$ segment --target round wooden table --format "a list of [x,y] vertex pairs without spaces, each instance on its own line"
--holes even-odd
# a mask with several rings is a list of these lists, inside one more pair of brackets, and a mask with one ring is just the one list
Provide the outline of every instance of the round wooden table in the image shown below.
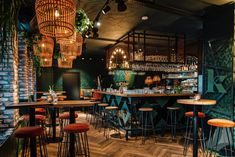
[[197,123],[198,119],[198,113],[197,106],[201,106],[214,105],[216,104],[216,100],[202,99],[197,100],[191,99],[179,99],[178,98],[177,103],[187,105],[193,105],[194,110],[193,113],[194,111],[193,122],[193,157],[198,157],[198,141],[197,137],[198,133],[198,127]]

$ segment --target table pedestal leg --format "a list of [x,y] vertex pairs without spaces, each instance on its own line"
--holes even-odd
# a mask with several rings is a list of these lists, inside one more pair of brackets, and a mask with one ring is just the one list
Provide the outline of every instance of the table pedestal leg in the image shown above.
[[193,157],[198,157],[198,115],[197,106],[194,106],[194,110],[193,123]]
[[51,137],[49,138],[48,136],[47,141],[49,143],[56,143],[62,141],[62,138],[60,137],[56,137],[56,114],[57,108],[52,108],[51,111],[50,115],[51,113],[51,121],[52,125],[51,123],[52,127],[52,139]]
[[[36,144],[36,138],[30,138],[30,156],[33,157],[37,157],[37,156],[36,149],[37,151]],[[30,120],[29,123],[30,121],[30,126],[35,126],[35,108],[30,108],[29,114],[30,116]]]
[[[70,133],[70,146],[69,147],[70,157],[75,157],[75,134],[74,133]],[[70,109],[70,124],[75,123],[75,114],[74,109],[72,106]]]

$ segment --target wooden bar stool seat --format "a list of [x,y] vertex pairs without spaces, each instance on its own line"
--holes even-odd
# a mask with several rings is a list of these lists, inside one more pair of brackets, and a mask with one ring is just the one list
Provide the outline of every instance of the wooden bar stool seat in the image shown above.
[[106,103],[99,103],[98,106],[103,107],[107,107],[109,105]]
[[228,128],[235,127],[235,122],[231,121],[232,120],[222,119],[211,119],[207,121],[208,125],[215,126],[215,127],[219,127]]
[[139,108],[139,111],[149,112],[153,111],[153,108],[145,107],[141,107],[143,108]]
[[[228,154],[227,150],[230,150],[229,157],[231,156],[235,156],[234,152],[233,151],[233,146],[232,137],[231,139],[229,138],[233,136],[233,129],[235,126],[235,122],[234,122],[231,120],[225,119],[221,119],[217,118],[215,119],[211,119],[207,121],[207,124],[210,125],[210,129],[209,138],[208,142],[207,149],[208,150],[206,156],[213,156],[213,152],[215,156],[228,156]],[[221,149],[221,146],[219,150],[218,145],[220,139],[223,139],[223,142],[224,146],[222,147]],[[223,152],[221,152],[221,150],[226,150]],[[212,129],[212,127],[216,128],[217,129]],[[227,148],[228,147],[230,148]]]
[[118,110],[118,107],[116,106],[108,106],[104,108],[107,110]]

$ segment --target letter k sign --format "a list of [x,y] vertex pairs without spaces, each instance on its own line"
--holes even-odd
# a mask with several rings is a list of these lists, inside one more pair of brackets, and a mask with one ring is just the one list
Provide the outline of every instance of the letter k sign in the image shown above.
[[208,74],[207,81],[207,89],[206,93],[209,92],[215,93],[214,88],[215,86],[216,88],[219,93],[227,93],[223,85],[222,84],[225,79],[228,76],[218,76],[214,77],[214,70],[212,69],[207,69]]

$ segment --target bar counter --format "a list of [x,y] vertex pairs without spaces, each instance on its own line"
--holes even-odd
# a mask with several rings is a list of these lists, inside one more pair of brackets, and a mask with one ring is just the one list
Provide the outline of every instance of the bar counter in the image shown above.
[[170,94],[166,93],[158,93],[148,94],[150,93],[144,94],[131,94],[116,92],[108,92],[100,91],[96,91],[96,92],[101,94],[112,95],[116,96],[125,97],[137,98],[140,97],[138,98],[145,97],[166,97],[166,96],[170,97],[174,97],[179,96],[179,97],[184,96],[192,96],[195,94],[191,93],[173,93],[175,94],[169,93]]
[[[164,132],[163,127],[164,129],[166,125],[167,107],[172,106],[178,105],[176,101],[180,98],[190,98],[188,97],[195,95],[191,93],[177,93],[173,94],[163,93],[141,94],[137,93],[130,93],[110,92],[100,91],[94,91],[102,95],[102,102],[108,103],[111,106],[118,106],[119,110],[118,115],[113,115],[118,117],[118,123],[120,128],[126,131],[126,135],[125,136],[128,140],[128,136],[132,136],[133,134],[131,133],[135,130],[138,130],[138,126],[134,125],[134,124],[138,123],[141,113],[137,110],[141,107],[151,107],[155,110],[153,112],[155,127],[156,128],[162,132],[160,133]],[[183,118],[184,109],[182,108],[183,109],[179,111],[179,118]]]

